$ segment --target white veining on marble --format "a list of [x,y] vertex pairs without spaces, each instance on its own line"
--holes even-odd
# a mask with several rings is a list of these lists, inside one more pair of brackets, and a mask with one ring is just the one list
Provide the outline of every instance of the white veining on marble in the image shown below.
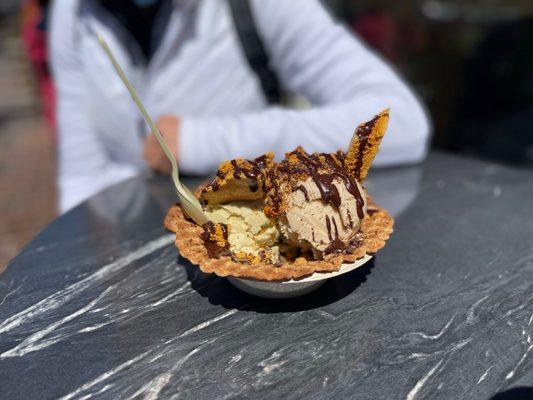
[[471,324],[474,323],[477,317],[476,317],[475,313],[479,306],[488,298],[489,298],[489,294],[481,298],[475,302],[473,304],[468,310],[467,312],[466,321],[467,324]]
[[0,359],[10,357],[22,356],[28,353],[45,348],[61,340],[60,335],[54,339],[43,342],[38,342],[44,337],[48,335],[59,327],[68,322],[83,314],[89,310],[100,301],[101,298],[114,289],[114,287],[112,286],[103,291],[98,297],[85,306],[75,312],[68,315],[58,320],[44,328],[34,333],[12,349],[1,354],[0,355]]
[[78,333],[85,333],[94,331],[99,329],[112,323],[112,321],[108,321],[106,322],[100,323],[82,328],[83,329],[78,330]]
[[[70,337],[77,334],[84,334],[96,331],[112,324],[128,323],[139,318],[144,314],[154,312],[172,302],[176,303],[195,293],[188,280],[176,287],[177,282],[183,278],[184,270],[175,266],[171,260],[174,258],[172,253],[173,249],[169,249],[138,268],[133,270],[126,276],[116,283],[114,290],[110,292],[101,306],[88,310],[85,318],[74,321],[61,332],[56,339],[65,341]],[[208,321],[203,325],[197,326],[198,330],[216,321]],[[143,299],[139,302],[138,291],[144,291]],[[147,274],[151,270],[156,270],[157,274]],[[48,315],[56,314],[52,311]],[[167,284],[161,284],[162,280]]]
[[480,377],[477,382],[476,385],[478,385],[484,381],[488,375],[488,374],[490,371],[494,366],[490,366]]
[[0,307],[5,302],[7,298],[16,293],[23,285],[19,285],[14,289],[6,294],[0,303]]
[[60,398],[59,400],[68,400],[74,398],[79,394],[107,379],[111,377],[117,373],[130,366],[143,358],[151,352],[149,350],[111,369],[100,375],[94,379],[84,384],[74,391]]
[[[174,291],[165,296],[161,299],[153,303],[149,304],[143,307],[147,307],[152,308],[157,307],[166,303],[170,300],[176,298],[179,294],[183,293],[188,290],[190,290],[190,282],[188,281]],[[168,283],[171,281],[167,282]]]
[[514,376],[517,370],[522,364],[527,357],[529,353],[533,348],[533,346],[529,346],[516,365],[505,377],[506,380],[512,379]]
[[424,359],[433,356],[433,354],[423,353],[419,353],[415,352],[407,356],[407,359]]
[[242,358],[242,356],[241,354],[237,354],[237,355],[232,356],[229,362],[230,364],[234,364],[239,362]]
[[[455,398],[476,398],[474,393],[485,393],[468,386],[467,381],[486,390],[497,383],[523,376],[528,373],[528,361],[533,353],[533,337],[531,333],[533,297],[533,262],[531,257],[524,257],[503,269],[494,267],[502,257],[499,252],[486,263],[487,275],[479,277],[473,273],[463,285],[458,285],[448,292],[419,299],[412,307],[412,314],[406,315],[409,320],[406,324],[407,332],[385,330],[385,339],[379,343],[384,346],[385,351],[379,360],[379,365],[400,365],[405,369],[425,362],[427,371],[409,390],[407,400],[424,398],[426,394],[433,393],[435,398],[450,398],[436,395],[437,382],[446,381],[452,374],[463,391],[454,393]],[[440,321],[440,326],[431,325],[435,331],[427,329],[427,319]],[[463,368],[463,373],[458,376],[453,373],[452,368]],[[505,342],[519,341],[516,345],[502,347]],[[447,388],[446,392],[448,397],[455,388]],[[479,363],[476,355],[486,355]],[[426,323],[418,323],[419,314]],[[458,272],[461,282],[464,275]],[[486,359],[490,354],[495,359]],[[517,355],[521,343],[521,352]],[[445,313],[446,317],[438,314]]]
[[[134,399],[144,393],[144,400],[154,400],[158,399],[161,391],[170,381],[174,375],[174,373],[182,367],[185,362],[189,359],[195,354],[199,352],[204,347],[203,345],[195,348],[186,355],[180,359],[167,371],[160,374],[150,381],[144,385],[129,398]],[[213,342],[214,340],[205,342],[208,344]]]
[[94,285],[108,275],[117,271],[137,260],[142,258],[167,245],[174,241],[174,235],[165,235],[149,242],[135,250],[100,268],[96,272],[77,282],[49,296],[24,310],[19,312],[8,318],[0,324],[0,334],[11,330],[17,327],[38,315],[43,313],[60,307],[67,302],[74,296],[79,295],[81,291],[85,290]]
[[[187,330],[180,334],[177,338],[181,338],[187,336],[200,330],[204,329],[212,324],[228,317],[238,312],[238,310],[234,309],[232,309],[222,314],[201,323]],[[176,339],[172,339],[173,341]]]
[[406,397],[406,400],[415,400],[417,397],[420,391],[424,386],[428,380],[432,377],[441,365],[442,364],[444,360],[440,360],[437,364],[426,373],[423,377],[419,379],[412,389],[409,392]]
[[266,359],[261,361],[259,365],[262,369],[262,374],[271,374],[274,370],[279,369],[286,363],[289,361],[285,360],[281,360],[283,353],[282,349],[274,352],[271,356]]
[[[530,332],[523,328],[521,332],[522,336],[522,343],[524,346],[524,350],[522,355],[518,362],[514,367],[505,377],[506,381],[512,379],[515,375],[517,370],[521,367],[531,351],[533,350],[533,346],[531,337]],[[530,326],[532,321],[530,316],[528,323],[528,327]]]
[[454,320],[457,314],[453,314],[451,318],[446,323],[442,328],[440,331],[435,334],[429,334],[422,332],[412,332],[405,335],[406,336],[419,336],[424,339],[435,340],[433,339],[438,339],[444,334],[445,334]]
[[[176,373],[180,371],[186,362],[195,355],[201,352],[205,347],[214,343],[219,338],[217,337],[208,340],[204,340],[183,356],[177,356],[175,346],[170,346],[166,343],[155,347],[101,374],[95,378],[85,383],[75,390],[63,396],[60,400],[66,400],[83,398],[89,399],[102,392],[103,388],[111,388],[113,380],[120,382],[122,375],[139,374],[149,371],[149,364],[164,357],[168,363],[168,369],[159,373],[145,383],[131,395],[127,395],[123,393],[119,396],[115,394],[110,394],[111,397],[116,397],[132,399],[138,399],[141,395],[143,399],[155,399],[160,398],[160,394],[163,389],[176,378]],[[104,383],[105,384],[102,389],[95,390]],[[178,341],[178,336],[172,342]]]
[[171,372],[166,372],[161,374],[152,380],[147,383],[143,386],[130,397],[132,400],[137,398],[142,395],[144,395],[143,400],[154,400],[158,399],[161,391],[170,381],[173,375]]
[[107,391],[111,390],[115,385],[111,384],[105,384],[101,389],[94,393],[90,393],[81,397],[80,397],[76,400],[87,400],[91,398],[99,395],[106,392]]
[[490,269],[500,258],[503,253],[501,250],[497,252],[493,259],[492,259],[487,263],[486,268],[486,269]]

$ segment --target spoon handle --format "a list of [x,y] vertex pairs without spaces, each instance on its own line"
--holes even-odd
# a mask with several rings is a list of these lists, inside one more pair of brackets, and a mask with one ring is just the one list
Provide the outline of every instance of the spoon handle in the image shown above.
[[191,193],[181,182],[179,178],[179,172],[176,160],[157,127],[154,123],[139,97],[135,89],[131,84],[120,65],[116,59],[104,38],[100,33],[96,33],[99,43],[107,55],[117,73],[126,87],[131,97],[137,106],[141,114],[156,138],[163,151],[171,164],[172,170],[171,174],[172,180],[182,203],[186,210],[185,210],[194,221],[200,225],[208,221],[197,199]]

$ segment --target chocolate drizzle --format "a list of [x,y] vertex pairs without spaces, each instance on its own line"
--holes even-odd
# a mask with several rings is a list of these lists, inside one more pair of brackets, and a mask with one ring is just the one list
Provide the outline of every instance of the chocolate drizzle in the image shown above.
[[340,164],[343,164],[346,157],[346,155],[342,150],[338,150],[335,154],[335,156],[338,160]]
[[356,234],[350,241],[343,251],[343,252],[347,253],[350,253],[361,246],[364,242],[360,234]]
[[367,209],[367,212],[368,216],[371,216],[378,212],[380,210],[374,209]]
[[325,218],[326,224],[328,235],[329,240],[331,241],[335,240],[334,239],[332,235],[331,226],[330,220],[328,215],[326,215]]
[[[212,189],[214,191],[218,191],[220,187],[219,184],[219,183],[215,177],[209,185]],[[218,178],[221,180],[225,178],[225,173],[224,173],[220,170],[218,170],[216,176]]]
[[332,205],[338,209],[341,204],[341,197],[334,181],[341,180],[345,186],[347,190],[356,200],[357,214],[361,220],[364,216],[364,200],[354,179],[342,165],[340,160],[331,154],[316,154],[309,155],[300,148],[287,155],[290,156],[296,156],[300,162],[297,164],[292,164],[288,162],[284,162],[280,165],[279,170],[290,175],[301,173],[306,174],[312,178],[319,190],[323,201]]
[[255,161],[247,161],[246,163],[249,168],[244,167],[238,164],[236,160],[231,160],[231,164],[234,168],[233,175],[236,179],[241,179],[243,174],[246,178],[257,180],[260,175],[262,175],[262,172]]
[[349,209],[347,209],[347,213],[350,225],[350,227],[353,227],[353,218],[351,213]]
[[[336,221],[334,217],[330,217],[326,215],[325,217],[326,221],[326,225],[328,233],[328,237],[331,243],[324,251],[325,254],[328,254],[345,250],[347,246],[339,238],[339,233]],[[333,230],[331,229],[333,224]]]
[[308,203],[310,201],[307,189],[302,185],[297,185],[293,190],[293,192],[299,190],[303,193],[305,199]]
[[269,158],[267,154],[261,155],[263,156],[258,157],[251,162],[260,170],[263,171],[266,169]]
[[[327,230],[328,232],[328,237],[331,242],[334,242],[335,240],[339,240],[339,233],[336,221],[334,217],[326,215],[325,217]],[[334,230],[332,230],[332,223],[333,225]]]
[[278,215],[281,210],[283,195],[281,189],[281,180],[276,178],[276,171],[274,168],[267,170],[265,184],[269,189],[269,201],[270,208],[269,212],[264,211],[270,216]]
[[[212,258],[218,258],[225,255],[230,255],[229,244],[227,240],[228,236],[228,230],[226,224],[215,224],[210,221],[201,226],[204,230],[200,236],[203,241],[209,257]],[[217,227],[220,227],[220,232],[217,232]]]
[[347,247],[343,242],[338,239],[336,239],[324,250],[324,254],[328,254],[340,252],[344,251]]
[[[233,172],[233,177],[240,180],[243,176],[251,180],[249,186],[250,192],[255,192],[259,189],[258,180],[263,177],[264,177],[268,162],[271,158],[266,154],[253,160],[235,159],[230,161]],[[224,170],[219,168],[216,175],[216,178],[212,180],[207,187],[210,187],[212,191],[218,191],[220,188],[220,181],[224,180],[229,172],[232,170],[228,169]],[[263,189],[264,187],[264,181],[263,183]]]
[[339,237],[339,233],[336,221],[334,217],[331,217],[334,227],[335,231],[335,237],[337,238]]
[[259,187],[257,181],[253,181],[249,183],[249,188],[251,192],[255,192],[257,191]]

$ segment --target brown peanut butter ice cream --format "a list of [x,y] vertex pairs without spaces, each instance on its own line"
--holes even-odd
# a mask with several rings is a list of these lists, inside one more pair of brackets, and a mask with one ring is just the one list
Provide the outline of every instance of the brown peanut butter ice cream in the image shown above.
[[[305,250],[311,250],[317,255],[321,253],[328,253],[347,246],[359,230],[362,219],[358,215],[356,211],[358,207],[357,199],[346,188],[341,179],[336,179],[332,182],[339,194],[341,203],[338,208],[329,203],[324,202],[320,191],[312,178],[308,178],[297,186],[289,197],[290,204],[287,210],[279,219],[279,225],[282,235],[288,243]],[[356,182],[358,190],[363,198],[366,198],[363,188]],[[363,201],[362,211],[366,214],[366,200]]]

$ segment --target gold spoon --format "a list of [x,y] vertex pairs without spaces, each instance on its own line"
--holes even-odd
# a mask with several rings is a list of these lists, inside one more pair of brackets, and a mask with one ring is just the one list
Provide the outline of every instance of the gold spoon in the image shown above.
[[117,73],[126,87],[131,97],[137,106],[146,123],[154,134],[158,142],[166,156],[170,161],[172,169],[171,176],[182,207],[187,215],[191,217],[199,226],[209,221],[202,208],[198,200],[187,187],[180,182],[179,176],[179,172],[176,160],[166,143],[160,132],[147,112],[136,91],[127,78],[123,70],[113,54],[107,43],[100,33],[96,33],[99,42],[115,69]]

